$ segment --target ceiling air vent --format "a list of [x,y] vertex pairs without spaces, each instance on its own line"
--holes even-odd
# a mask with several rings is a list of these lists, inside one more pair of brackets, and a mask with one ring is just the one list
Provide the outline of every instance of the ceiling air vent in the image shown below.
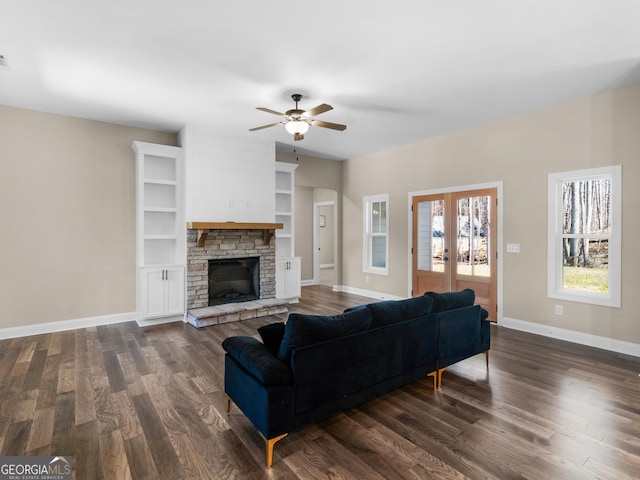
[[9,69],[9,66],[8,61],[6,56],[0,54],[0,69]]

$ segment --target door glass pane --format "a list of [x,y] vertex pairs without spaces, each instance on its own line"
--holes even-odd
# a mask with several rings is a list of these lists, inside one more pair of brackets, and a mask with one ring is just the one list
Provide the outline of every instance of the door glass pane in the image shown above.
[[437,201],[423,202],[418,203],[418,223],[417,242],[418,256],[417,261],[419,270],[429,270],[439,272],[444,272],[444,242],[445,238],[444,233],[444,200],[435,200]]
[[458,199],[457,204],[457,274],[462,275],[470,275],[488,277],[490,276],[489,234],[490,204],[490,196],[480,196],[478,197],[467,197]]

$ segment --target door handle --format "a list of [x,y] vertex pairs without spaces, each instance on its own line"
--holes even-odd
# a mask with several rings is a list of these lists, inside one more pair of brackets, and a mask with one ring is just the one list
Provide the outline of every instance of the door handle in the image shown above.
[[445,257],[447,256],[443,257],[443,261],[448,261],[449,259],[449,257]]

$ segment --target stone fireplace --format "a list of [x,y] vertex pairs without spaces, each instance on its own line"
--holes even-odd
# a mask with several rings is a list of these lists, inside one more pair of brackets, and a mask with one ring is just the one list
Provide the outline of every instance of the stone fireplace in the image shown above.
[[[288,301],[276,299],[276,278],[274,228],[281,228],[281,224],[273,224],[197,223],[187,223],[187,321],[196,327],[201,327],[287,312]],[[254,261],[257,267],[251,270],[251,281],[254,285],[256,299],[242,298],[234,298],[231,303],[224,302],[211,305],[210,300],[211,293],[215,296],[220,292],[210,292],[209,268],[212,263],[229,267],[227,279],[222,281],[230,289],[246,290],[246,270]]]
[[266,299],[275,298],[275,246],[272,240],[273,231],[268,235],[264,235],[264,229],[225,229],[209,229],[204,239],[198,229],[187,229],[187,309],[197,309],[209,306],[209,260],[237,261],[243,258],[250,257],[259,259],[259,299]]

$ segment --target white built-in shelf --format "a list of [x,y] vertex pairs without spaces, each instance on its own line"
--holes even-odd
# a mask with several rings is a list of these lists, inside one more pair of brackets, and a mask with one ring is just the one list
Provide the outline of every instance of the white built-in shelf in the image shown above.
[[283,229],[276,232],[276,297],[296,302],[300,294],[300,277],[301,273],[300,264],[300,258],[295,257],[294,216],[295,171],[298,165],[284,162],[276,162],[275,215],[277,222],[283,223]]
[[136,255],[137,275],[137,308],[139,320],[179,315],[184,312],[184,273],[186,261],[186,233],[184,225],[183,172],[183,153],[182,148],[134,141],[132,147],[136,155]]

